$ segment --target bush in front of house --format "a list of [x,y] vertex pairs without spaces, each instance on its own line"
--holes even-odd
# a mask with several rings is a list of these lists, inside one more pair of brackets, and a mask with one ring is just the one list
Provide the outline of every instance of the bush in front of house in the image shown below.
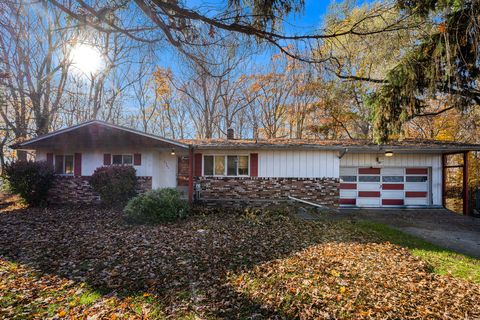
[[53,168],[43,161],[33,162],[35,161],[14,161],[5,165],[2,175],[7,184],[8,191],[21,197],[27,205],[34,206],[42,205],[47,202],[48,192],[53,185],[54,177]]
[[158,189],[149,191],[130,200],[124,209],[124,212],[128,221],[136,223],[152,223],[171,222],[186,217],[189,212],[189,206],[187,201],[181,198],[181,194],[175,188],[167,188],[165,189]]
[[99,195],[103,203],[109,206],[122,206],[132,197],[136,195],[136,187],[137,183],[136,170],[131,166],[124,166],[114,165],[112,166],[103,166],[96,169],[90,179],[89,182],[92,187]]

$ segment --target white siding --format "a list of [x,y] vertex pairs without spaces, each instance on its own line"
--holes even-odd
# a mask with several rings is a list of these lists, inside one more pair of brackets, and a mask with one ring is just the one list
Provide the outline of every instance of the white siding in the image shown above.
[[[346,153],[340,161],[340,167],[378,167],[382,168],[389,167],[430,167],[432,176],[431,178],[432,200],[432,205],[442,205],[441,193],[442,181],[441,155],[437,154],[396,154],[392,157],[386,157],[381,154],[350,154]],[[377,157],[379,157],[380,163],[377,162]]]
[[259,151],[259,177],[289,177],[312,178],[328,177],[339,178],[339,161],[337,152],[312,150],[305,151],[285,150],[272,150],[270,151]]
[[[73,151],[53,152],[55,154],[72,154],[76,152],[82,153],[82,176],[91,176],[95,169],[103,165],[103,160],[104,154],[128,154],[141,153],[141,166],[133,166],[136,170],[137,176],[152,176],[152,188],[176,187],[177,179],[177,156],[170,155],[170,152],[160,152],[156,150],[137,150],[133,151],[129,150],[120,150],[103,150],[85,151],[77,150]],[[36,154],[36,161],[45,161],[47,151],[39,150]]]
[[92,175],[95,169],[103,165],[103,158],[105,153],[114,154],[128,154],[141,153],[141,166],[133,166],[136,170],[138,176],[153,176],[153,166],[154,162],[153,155],[154,151],[140,150],[133,151],[123,150],[110,150],[108,151],[98,151],[82,152],[82,175],[88,176]]
[[339,177],[339,162],[338,153],[334,151],[304,150],[300,151],[294,150],[264,150],[253,149],[249,150],[203,150],[197,151],[203,155],[247,155],[254,153],[258,153],[258,177],[287,177],[291,178],[298,177],[304,178]]
[[154,160],[152,180],[152,188],[173,188],[177,186],[177,168],[178,162],[176,156],[172,156],[169,152],[158,152],[154,154]]

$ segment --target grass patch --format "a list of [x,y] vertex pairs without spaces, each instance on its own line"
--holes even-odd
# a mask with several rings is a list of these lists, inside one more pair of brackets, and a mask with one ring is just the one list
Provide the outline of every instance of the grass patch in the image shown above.
[[93,304],[98,300],[102,298],[102,294],[96,291],[90,291],[82,294],[79,298],[79,304],[86,305],[91,305]]
[[480,260],[475,258],[440,247],[415,236],[410,235],[380,223],[368,221],[361,221],[356,224],[361,230],[371,234],[383,241],[386,241],[409,249],[411,253],[431,265],[434,272],[441,275],[449,274],[455,277],[465,279],[476,283],[480,283]]

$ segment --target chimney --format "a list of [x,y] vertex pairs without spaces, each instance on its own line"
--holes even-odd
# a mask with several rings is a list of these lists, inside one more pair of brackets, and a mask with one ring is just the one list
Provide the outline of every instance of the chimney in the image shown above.
[[227,131],[227,140],[233,140],[234,138],[234,129],[232,128],[228,128]]

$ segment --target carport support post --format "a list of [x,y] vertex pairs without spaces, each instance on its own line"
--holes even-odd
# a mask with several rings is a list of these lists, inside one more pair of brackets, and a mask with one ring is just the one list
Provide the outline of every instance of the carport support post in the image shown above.
[[194,203],[193,202],[193,171],[194,165],[193,160],[194,162],[194,156],[193,147],[190,147],[189,150],[189,171],[188,190],[188,199],[190,204]]
[[446,179],[447,169],[446,171],[447,156],[446,154],[442,154],[442,205],[445,209],[446,207]]
[[467,151],[463,153],[463,214],[468,216],[469,212],[469,195],[468,174],[468,151]]

